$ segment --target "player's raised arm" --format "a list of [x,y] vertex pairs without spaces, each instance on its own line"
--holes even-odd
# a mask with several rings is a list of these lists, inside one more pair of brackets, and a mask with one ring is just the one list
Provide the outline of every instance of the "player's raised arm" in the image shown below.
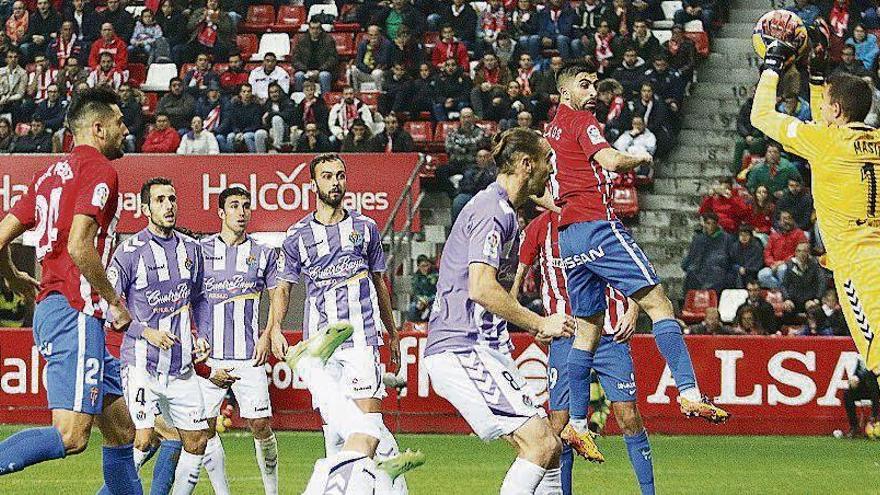
[[605,169],[612,172],[627,172],[644,165],[651,165],[653,161],[652,156],[646,152],[633,154],[622,152],[610,147],[597,151],[594,155],[594,159]]

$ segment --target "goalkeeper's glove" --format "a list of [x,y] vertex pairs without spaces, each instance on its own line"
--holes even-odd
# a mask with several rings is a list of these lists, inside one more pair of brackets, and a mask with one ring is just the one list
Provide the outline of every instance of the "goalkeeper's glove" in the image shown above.
[[808,61],[808,72],[811,84],[821,85],[825,83],[825,79],[827,75],[829,56],[829,41],[826,33],[822,29],[812,26],[808,28],[808,33],[810,45],[810,51]]
[[766,51],[761,71],[768,70],[772,70],[781,75],[784,73],[790,63],[794,60],[796,53],[796,49],[789,44],[779,40],[773,39],[767,45]]

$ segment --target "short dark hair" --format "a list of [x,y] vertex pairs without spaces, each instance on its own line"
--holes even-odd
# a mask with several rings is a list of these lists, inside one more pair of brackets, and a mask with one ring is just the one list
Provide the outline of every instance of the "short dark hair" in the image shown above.
[[174,77],[169,80],[169,88],[173,83],[178,82],[182,84],[183,82],[181,78],[179,77]]
[[84,120],[88,115],[95,114],[103,119],[110,118],[113,114],[113,106],[119,106],[120,102],[118,94],[114,91],[108,88],[99,86],[99,87],[85,89],[74,98],[68,108],[67,113],[67,127],[75,134],[78,128],[84,124]]
[[568,79],[575,77],[579,74],[584,73],[596,73],[597,69],[595,65],[589,62],[583,61],[576,61],[578,62],[569,63],[563,66],[557,74],[557,87],[561,88]]
[[265,58],[270,56],[275,59],[277,60],[277,57],[275,53],[273,52],[266,52],[263,57],[264,61],[265,59]]
[[739,225],[738,232],[741,233],[747,233],[751,235],[753,234],[753,227],[748,223],[743,223]]
[[431,259],[426,255],[424,254],[420,254],[417,258],[417,264],[420,264],[424,262],[432,263]]
[[717,223],[719,219],[718,215],[713,211],[707,211],[701,214],[701,218],[704,220],[713,220]]
[[778,142],[774,141],[770,140],[772,141],[767,142],[766,147],[767,148],[773,147],[781,151],[783,150],[783,146]]
[[872,91],[869,84],[864,80],[849,74],[840,74],[830,77],[828,95],[831,103],[839,105],[844,116],[848,122],[863,122],[870,111],[872,104]]
[[531,157],[536,158],[544,151],[541,145],[542,136],[537,132],[529,129],[516,127],[495,135],[493,145],[492,154],[499,171],[499,173],[512,173],[515,168],[514,158],[517,153],[523,153]]
[[339,154],[335,153],[324,153],[317,155],[309,162],[309,166],[310,174],[311,179],[316,179],[316,170],[317,166],[323,163],[335,161],[340,161],[345,167],[345,162]]
[[242,187],[235,186],[237,187],[229,187],[223,190],[220,194],[218,198],[218,207],[223,210],[225,207],[226,200],[231,197],[236,196],[244,197],[250,200],[250,194],[247,190]]
[[152,187],[158,185],[162,185],[173,186],[173,182],[168,177],[154,177],[149,179],[142,185],[140,193],[141,203],[144,204],[149,204],[150,198],[150,192]]
[[598,93],[613,92],[615,91],[616,87],[615,81],[611,79],[604,79],[597,84],[596,89]]

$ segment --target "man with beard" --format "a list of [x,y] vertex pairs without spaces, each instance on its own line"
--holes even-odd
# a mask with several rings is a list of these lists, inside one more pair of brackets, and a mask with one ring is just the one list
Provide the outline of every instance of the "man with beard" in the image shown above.
[[[287,364],[308,386],[315,407],[322,415],[327,457],[318,461],[305,493],[325,493],[330,479],[349,487],[347,493],[371,493],[384,494],[406,494],[406,482],[399,474],[424,462],[423,454],[408,452],[399,455],[398,444],[382,420],[381,401],[386,395],[382,380],[379,346],[383,344],[382,329],[388,332],[390,356],[389,371],[396,372],[400,362],[399,335],[392,312],[391,299],[383,279],[386,267],[379,228],[373,219],[342,206],[346,191],[346,165],[338,154],[321,154],[309,163],[313,189],[317,194],[316,210],[289,228],[281,249],[276,289],[273,293],[268,325],[269,338],[283,343],[281,328],[289,303],[291,285],[305,278],[306,296],[303,341],[286,353]],[[275,351],[278,358],[284,355],[283,345]]]
[[[32,299],[39,286],[34,321],[34,341],[41,349],[51,345],[54,352],[47,354],[47,396],[52,415],[52,426],[22,430],[0,442],[0,475],[16,472],[34,464],[84,452],[96,417],[101,416],[99,424],[105,443],[103,461],[105,481],[112,494],[141,494],[142,490],[132,457],[133,425],[122,397],[118,361],[105,351],[104,324],[107,319],[117,331],[125,328],[131,320],[128,310],[106,275],[102,261],[108,259],[114,243],[118,201],[118,174],[109,162],[122,156],[123,137],[128,132],[123,122],[117,95],[105,89],[86,89],[71,105],[67,118],[76,146],[64,159],[54,159],[0,223],[0,272],[11,290]],[[42,268],[42,281],[38,283],[13,265],[8,246],[13,240],[31,228],[36,228],[36,252]],[[48,206],[53,215],[41,214]]]
[[350,86],[346,86],[343,90],[342,95],[342,99],[331,108],[328,116],[329,129],[331,133],[330,138],[331,142],[336,146],[340,145],[347,134],[350,132],[356,119],[361,119],[368,127],[373,128],[373,122],[372,113],[368,106],[355,97],[355,90]]

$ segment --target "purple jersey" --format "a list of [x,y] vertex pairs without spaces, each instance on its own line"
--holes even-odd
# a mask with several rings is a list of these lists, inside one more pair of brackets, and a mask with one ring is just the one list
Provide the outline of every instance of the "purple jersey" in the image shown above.
[[306,280],[307,296],[304,309],[304,338],[326,325],[346,320],[354,325],[354,334],[342,347],[381,346],[381,332],[383,328],[379,314],[378,296],[371,277],[371,273],[384,272],[386,268],[380,233],[374,220],[358,212],[346,210],[347,216],[337,224],[325,225],[318,222],[312,213],[288,229],[279,257],[278,278],[296,284],[303,276]]
[[462,210],[453,226],[443,250],[436,295],[432,309],[425,355],[432,355],[447,351],[458,351],[471,350],[477,345],[482,345],[508,353],[512,348],[505,321],[489,312],[469,298],[468,284],[470,263],[484,263],[498,269],[498,279],[504,284],[515,271],[517,262],[518,226],[514,209],[508,200],[507,192],[496,181],[475,196]]
[[[192,328],[191,308],[200,304],[203,297],[203,267],[201,249],[197,241],[175,231],[169,239],[162,238],[145,229],[131,237],[117,248],[107,275],[119,294],[124,297],[133,320],[124,337],[121,352],[121,360],[125,365],[145,369],[152,374],[165,374],[175,376],[187,373],[191,369],[194,343]],[[170,331],[180,339],[169,350],[161,350],[146,341],[141,335],[145,326],[154,329]]]
[[204,300],[195,310],[195,319],[197,326],[205,334],[212,347],[211,355],[212,359],[233,360],[251,359],[259,334],[259,312],[262,290],[275,288],[276,281],[277,254],[273,249],[257,242],[249,236],[240,245],[228,246],[218,234],[211,236],[200,241],[204,263]]

